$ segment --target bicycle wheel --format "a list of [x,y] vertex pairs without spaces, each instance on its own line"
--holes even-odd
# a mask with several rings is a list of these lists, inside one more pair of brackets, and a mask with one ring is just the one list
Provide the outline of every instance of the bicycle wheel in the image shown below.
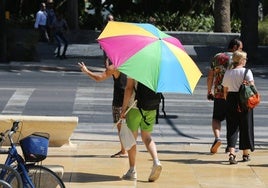
[[0,187],[3,188],[12,188],[12,186],[10,184],[3,180],[0,180]]
[[2,164],[0,164],[0,173],[1,185],[3,185],[4,188],[7,187],[11,186],[13,188],[23,188],[23,185],[22,180],[20,175],[16,170],[9,166]]
[[65,188],[65,186],[62,180],[58,176],[56,173],[49,169],[43,166],[35,165],[26,165],[28,170],[28,174],[36,188],[48,188],[46,187],[53,188]]
[[12,186],[10,184],[3,180],[0,180],[0,187],[3,188],[12,188]]

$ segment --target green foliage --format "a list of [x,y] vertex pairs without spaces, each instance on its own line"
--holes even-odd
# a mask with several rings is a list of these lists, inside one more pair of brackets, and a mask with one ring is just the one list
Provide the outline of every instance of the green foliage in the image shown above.
[[264,21],[259,21],[258,25],[259,39],[259,44],[262,45],[268,45],[268,29],[267,31],[268,25],[268,16],[267,16],[262,20]]
[[115,16],[117,21],[132,22],[139,23],[143,23],[148,22],[148,20],[144,14],[145,13],[139,14],[138,14],[134,12],[135,13],[128,14],[125,16],[120,16],[122,15]]
[[[161,30],[166,31],[179,31],[200,32],[213,32],[214,28],[214,19],[212,15],[205,15],[201,13],[199,14],[192,12],[188,15],[184,15],[182,16],[177,12],[173,13],[166,11],[168,12],[161,12],[155,13],[151,16],[154,17],[156,21],[154,24]],[[133,14],[129,14],[126,16],[116,16],[116,17],[118,21],[135,22],[139,23],[140,22],[149,22],[149,17],[144,14],[139,14],[135,13]],[[232,32],[237,33],[239,33],[241,28],[241,20],[233,18],[231,21],[231,24]]]
[[[168,12],[161,12],[155,13],[151,16],[155,18],[155,23],[154,23],[160,30],[167,31],[183,31],[202,32],[209,32],[213,31],[214,24],[214,20],[212,16],[204,16],[203,14],[197,15],[181,16],[180,17],[179,12],[172,13],[167,11]],[[117,20],[129,22],[143,22],[148,23],[149,21],[149,17],[144,15],[145,14],[130,14],[126,16],[119,16],[118,15]]]
[[178,29],[179,21],[179,12],[172,13],[167,11],[168,12],[160,13],[155,13],[154,18],[155,16],[156,21],[156,25],[158,26],[160,30],[167,31],[174,31]]
[[190,15],[182,16],[180,19],[180,21],[178,29],[181,31],[185,31],[200,32],[209,32],[213,31],[214,25],[214,20],[213,16],[206,16],[202,14],[194,16],[195,15]]
[[240,33],[241,31],[241,21],[242,20],[238,19],[233,18],[231,21],[231,32],[236,33]]

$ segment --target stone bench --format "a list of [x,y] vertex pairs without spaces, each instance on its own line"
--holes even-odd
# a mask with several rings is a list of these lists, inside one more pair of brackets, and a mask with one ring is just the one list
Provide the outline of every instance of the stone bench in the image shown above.
[[[12,115],[0,115],[0,132],[3,132],[11,128],[12,124],[15,120],[21,121],[20,126],[18,132],[14,135],[13,139],[15,142],[35,132],[42,132],[49,133],[50,136],[49,141],[49,146],[52,147],[59,147],[65,144],[69,144],[71,135],[78,124],[78,117],[68,116],[54,116],[32,116]],[[9,143],[5,144],[6,145]]]

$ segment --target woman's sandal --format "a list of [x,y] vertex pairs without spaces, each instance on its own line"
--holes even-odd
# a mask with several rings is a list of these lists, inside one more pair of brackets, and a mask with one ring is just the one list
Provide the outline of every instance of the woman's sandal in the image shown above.
[[249,154],[245,155],[243,155],[242,159],[243,157],[243,162],[247,162],[251,160],[250,159]]
[[127,153],[123,154],[122,151],[119,151],[119,152],[113,155],[111,155],[111,158],[128,158],[128,154]]
[[229,155],[229,161],[231,165],[233,164],[237,164],[237,161],[235,159],[236,157],[237,156],[231,153]]

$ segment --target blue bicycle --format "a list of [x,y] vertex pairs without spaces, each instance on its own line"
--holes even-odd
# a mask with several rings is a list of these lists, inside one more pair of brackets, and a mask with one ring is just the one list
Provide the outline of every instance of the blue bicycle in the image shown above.
[[[20,121],[14,121],[11,129],[4,132],[0,134],[0,143],[2,144],[7,137],[11,145],[8,149],[0,148],[0,154],[8,154],[4,165],[11,167],[17,171],[20,175],[22,182],[24,188],[60,188],[66,188],[62,180],[56,173],[44,166],[39,165],[36,163],[45,159],[47,154],[48,143],[49,135],[45,133],[34,133],[25,138],[19,141],[20,143],[24,158],[18,153],[17,149],[12,137],[17,131],[19,127]],[[11,185],[12,188],[20,188],[20,184],[19,180],[14,181],[16,176],[10,176],[4,181]],[[6,176],[6,173],[3,169],[0,173],[0,181]]]

